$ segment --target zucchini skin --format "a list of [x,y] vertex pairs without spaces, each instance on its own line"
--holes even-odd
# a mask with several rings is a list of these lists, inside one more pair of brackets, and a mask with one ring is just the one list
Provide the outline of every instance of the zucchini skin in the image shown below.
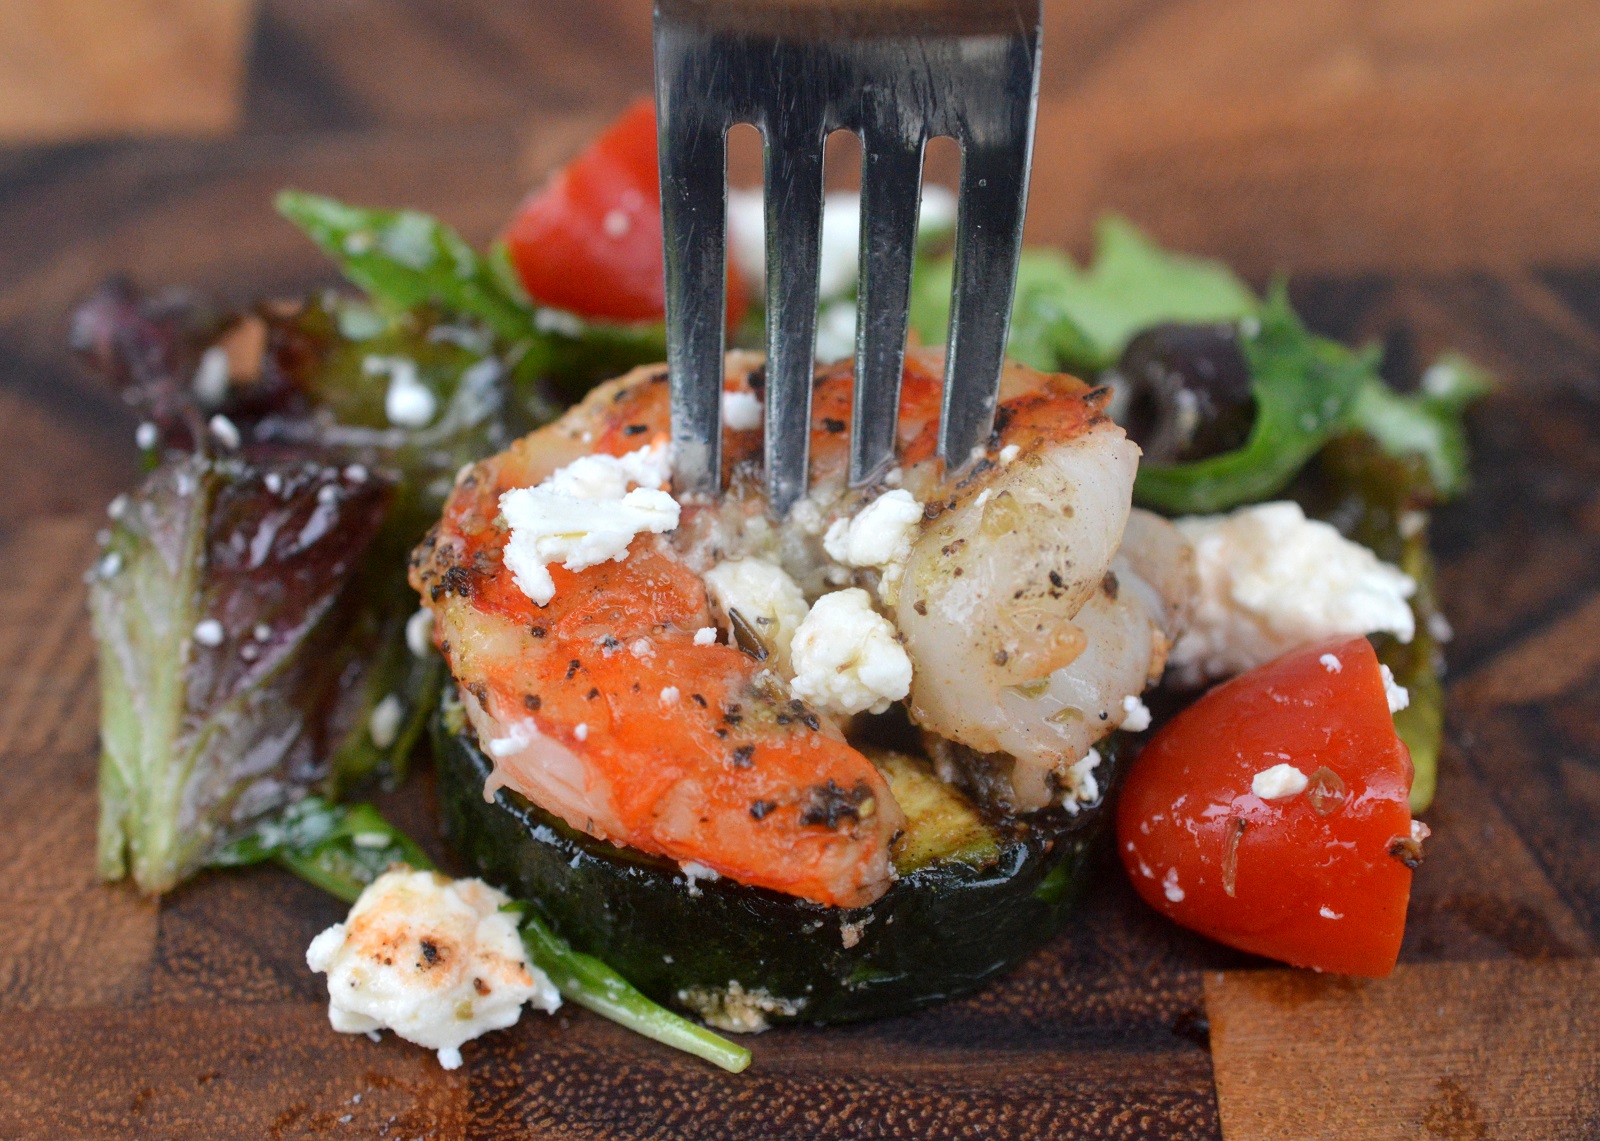
[[670,860],[610,844],[577,832],[514,792],[501,788],[490,803],[481,794],[492,765],[469,732],[453,733],[435,716],[434,735],[438,795],[445,837],[481,877],[530,902],[573,947],[600,958],[657,1003],[697,1008],[691,992],[719,992],[731,984],[786,1002],[768,1003],[758,1023],[855,1021],[901,1014],[974,990],[1013,966],[1056,932],[1070,912],[1089,867],[1088,851],[1098,830],[1104,801],[1072,818],[1058,812],[1002,831],[998,862],[983,868],[952,862],[934,863],[897,880],[883,897],[863,909],[840,909],[723,879],[692,881]]

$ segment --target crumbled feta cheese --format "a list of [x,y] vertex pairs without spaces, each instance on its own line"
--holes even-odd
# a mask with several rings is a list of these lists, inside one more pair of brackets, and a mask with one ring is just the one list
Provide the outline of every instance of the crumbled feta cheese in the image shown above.
[[1251,787],[1253,794],[1264,800],[1279,799],[1296,795],[1305,790],[1309,783],[1307,775],[1296,767],[1287,763],[1281,763],[1258,772],[1253,776]]
[[1321,917],[1333,920],[1343,919],[1343,914],[1334,912],[1330,907],[1323,906],[1318,909]]
[[1334,636],[1389,632],[1408,643],[1414,634],[1414,620],[1407,600],[1416,590],[1415,582],[1396,567],[1380,561],[1367,548],[1343,538],[1330,524],[1307,518],[1294,502],[1276,502],[1242,508],[1226,515],[1182,518],[1175,523],[1194,546],[1199,589],[1190,625],[1174,647],[1169,662],[1182,682],[1191,684],[1248,670],[1300,646]]
[[208,618],[198,623],[195,627],[193,633],[194,640],[200,644],[209,647],[217,647],[224,641],[225,633],[221,623],[217,620]]
[[[718,563],[704,577],[708,593],[723,613],[729,615],[736,610],[762,640],[780,671],[788,673],[792,639],[809,611],[802,589],[779,565],[761,558],[745,558]],[[730,616],[730,645],[732,640]]]
[[211,408],[222,404],[227,396],[230,374],[229,358],[226,349],[220,345],[212,345],[202,354],[192,381],[192,389],[202,407]]
[[[736,979],[723,988],[693,987],[678,991],[677,997],[680,1002],[699,1015],[708,1025],[721,1030],[738,1033],[760,1033],[769,1028],[768,1014],[791,1018],[799,1014],[807,1004],[807,998],[789,999],[775,996],[763,986],[746,990]],[[670,957],[663,956],[670,963]]]
[[[825,196],[819,254],[819,297],[825,300],[849,293],[856,285],[859,263],[860,197],[857,191],[835,191]],[[727,211],[728,244],[732,258],[750,285],[758,288],[765,278],[765,207],[762,189],[733,189],[728,192]],[[956,201],[950,189],[930,183],[922,189],[918,223],[920,233],[929,234],[946,231],[954,224]]]
[[[507,725],[507,736],[499,738],[491,738],[486,745],[486,750],[492,758],[498,759],[509,756],[521,751],[539,737],[538,729],[531,718],[523,718]],[[486,800],[491,798],[487,789]]]
[[237,450],[241,443],[241,435],[236,425],[227,417],[221,414],[217,414],[212,416],[208,422],[208,431],[223,447],[232,450]]
[[1124,716],[1120,729],[1130,732],[1143,732],[1150,727],[1152,719],[1150,711],[1139,695],[1127,695],[1122,701]]
[[849,299],[840,299],[826,302],[820,307],[817,319],[814,351],[816,361],[823,363],[831,363],[853,357],[856,347],[857,303]]
[[370,472],[364,464],[353,463],[346,466],[343,471],[344,477],[352,483],[363,483],[369,478]]
[[1403,710],[1409,706],[1410,702],[1409,693],[1407,689],[1396,682],[1389,666],[1380,664],[1380,671],[1389,710],[1392,714]]
[[692,898],[701,895],[697,881],[713,882],[721,878],[720,873],[705,865],[694,861],[690,861],[679,864],[688,885],[688,893]]
[[716,627],[700,627],[692,638],[695,646],[709,646],[715,644],[717,640],[717,632]]
[[389,693],[376,704],[369,715],[368,732],[374,745],[381,749],[388,749],[396,742],[405,712],[405,706],[397,694]]
[[[556,591],[547,566],[557,562],[574,572],[608,561],[624,561],[633,538],[640,533],[660,533],[677,528],[680,506],[662,487],[667,478],[666,448],[656,444],[621,457],[588,455],[557,471],[539,485],[505,492],[498,503],[511,532],[503,556],[518,588],[539,606],[547,605]],[[630,483],[640,486],[626,491]]]
[[529,962],[513,916],[500,910],[510,899],[477,879],[449,880],[435,873],[400,868],[386,872],[364,890],[345,920],[318,934],[306,952],[309,967],[328,976],[330,1024],[341,1033],[369,1033],[387,1027],[409,1041],[437,1051],[441,1065],[452,1070],[461,1064],[460,1045],[486,1031],[510,1026],[518,1020],[524,1001],[549,1012],[561,1006],[560,994],[546,976]]
[[398,427],[422,428],[432,421],[437,411],[437,400],[432,391],[422,383],[416,362],[407,357],[369,355],[363,359],[363,372],[369,376],[388,375],[389,383],[385,397],[385,414],[390,423]]
[[796,632],[791,645],[791,661],[795,674],[791,684],[796,696],[828,712],[852,714],[867,710],[878,714],[909,693],[913,668],[892,624],[873,609],[867,592],[853,588],[826,594],[817,600]]
[[887,605],[894,605],[898,595],[898,585],[923,521],[923,506],[905,489],[895,489],[886,492],[861,509],[854,517],[837,519],[828,528],[823,540],[824,547],[829,556],[844,566],[877,569],[881,571],[880,595]]
[[1096,749],[1090,748],[1086,754],[1067,768],[1062,779],[1063,790],[1062,805],[1069,815],[1077,815],[1083,805],[1091,805],[1099,799],[1100,792],[1094,771],[1101,764],[1101,757]]
[[426,658],[432,647],[432,637],[434,622],[432,611],[426,608],[419,608],[407,621],[405,629],[406,644],[412,655],[418,658]]
[[1336,655],[1330,652],[1322,654],[1319,659],[1320,664],[1330,673],[1336,674],[1342,672],[1342,662]]
[[257,623],[252,630],[252,637],[259,642],[266,642],[270,640],[272,635],[271,627],[266,623]]
[[1431,834],[1431,830],[1428,825],[1419,820],[1413,819],[1410,824],[1410,838],[1415,842],[1419,844],[1428,838]]
[[135,441],[138,448],[143,451],[148,451],[155,446],[159,438],[159,431],[154,423],[146,421],[139,424],[135,432]]
[[586,741],[589,734],[589,729],[586,723],[578,723],[573,730],[574,737],[580,742]]
[[1177,868],[1169,868],[1163,877],[1162,884],[1164,895],[1171,902],[1181,902],[1185,897],[1185,893],[1179,883]]
[[1007,465],[1014,461],[1020,453],[1020,447],[1015,444],[1010,444],[1002,448],[999,453],[1000,464]]
[[761,398],[752,392],[736,390],[723,392],[721,402],[723,422],[726,428],[733,431],[751,431],[762,427],[764,419],[764,406]]
[[677,704],[681,697],[680,690],[674,686],[668,686],[663,688],[660,692],[659,698],[661,703],[668,706]]
[[563,310],[541,307],[535,310],[534,317],[535,328],[542,332],[553,333],[575,338],[585,335],[586,329],[584,321],[574,314]]
[[270,493],[276,495],[281,494],[284,484],[282,476],[275,472],[268,472],[263,478],[264,485]]

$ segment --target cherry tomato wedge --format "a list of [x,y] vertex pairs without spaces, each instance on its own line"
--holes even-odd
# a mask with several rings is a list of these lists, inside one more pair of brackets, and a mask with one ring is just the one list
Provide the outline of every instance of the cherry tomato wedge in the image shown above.
[[1140,896],[1174,921],[1228,945],[1304,967],[1368,977],[1387,976],[1397,960],[1418,846],[1407,801],[1413,772],[1408,751],[1396,734],[1378,661],[1365,637],[1302,648],[1220,685],[1175,718],[1148,744],[1133,765],[1121,794],[1117,813],[1118,851]]
[[[649,98],[635,102],[598,139],[522,203],[504,235],[510,259],[529,295],[541,303],[591,319],[631,322],[661,320],[664,315],[664,271],[655,113]],[[729,263],[730,326],[742,318],[746,305],[745,287]]]

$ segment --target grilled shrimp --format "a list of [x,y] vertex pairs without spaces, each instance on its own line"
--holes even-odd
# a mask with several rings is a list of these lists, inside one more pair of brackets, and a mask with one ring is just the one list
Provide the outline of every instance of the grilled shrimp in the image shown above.
[[1164,519],[1129,508],[1139,450],[1100,409],[1099,395],[1067,392],[1059,378],[1034,378],[1034,388],[1003,403],[997,435],[1009,460],[932,490],[933,502],[944,509],[917,540],[904,573],[896,616],[915,668],[909,714],[924,729],[980,753],[1011,757],[1009,807],[1027,810],[1048,804],[1068,767],[1128,716],[1129,702],[1160,676],[1170,644],[1180,631],[1193,575],[1189,546]]
[[[848,363],[822,371],[813,390],[812,491],[781,524],[769,520],[760,486],[760,429],[724,432],[725,494],[713,501],[684,501],[675,531],[632,538],[623,558],[576,570],[550,565],[551,601],[539,607],[521,590],[506,563],[507,528],[498,504],[506,490],[533,486],[585,454],[623,456],[668,435],[666,371],[645,369],[598,388],[566,417],[463,473],[439,524],[413,558],[412,581],[435,616],[435,635],[463,692],[472,723],[496,767],[490,783],[510,786],[587,833],[821,903],[856,907],[880,896],[890,881],[889,851],[905,820],[882,775],[840,732],[846,710],[814,708],[792,696],[789,641],[809,602],[840,587],[859,587],[896,620],[912,667],[909,712],[923,728],[982,754],[1010,754],[1016,808],[1042,807],[1056,791],[1051,780],[1124,719],[1123,701],[1159,672],[1189,589],[1188,546],[1161,520],[1128,509],[1138,450],[1102,412],[1103,395],[1074,380],[1008,365],[996,428],[984,455],[948,477],[934,456],[943,364],[935,354],[910,352],[903,381],[897,468],[867,489],[846,487],[852,381]],[[864,555],[841,529],[891,493],[905,548]],[[745,401],[762,396],[760,358],[730,354],[726,391]],[[772,612],[741,614],[722,586],[757,582]]]

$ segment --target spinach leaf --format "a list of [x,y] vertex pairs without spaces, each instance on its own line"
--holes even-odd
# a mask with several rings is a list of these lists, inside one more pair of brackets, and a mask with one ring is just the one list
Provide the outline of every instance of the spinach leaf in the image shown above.
[[1284,283],[1275,283],[1257,317],[1244,319],[1240,344],[1250,368],[1256,411],[1250,435],[1242,448],[1198,461],[1173,465],[1143,464],[1136,480],[1135,497],[1141,504],[1171,513],[1210,513],[1266,498],[1282,490],[1309,459],[1344,424],[1351,406],[1367,384],[1378,383],[1376,351],[1357,351],[1310,333],[1290,306]]
[[1494,382],[1489,373],[1458,354],[1444,354],[1424,372],[1417,393],[1400,394],[1375,377],[1363,386],[1351,411],[1351,423],[1372,437],[1391,456],[1417,455],[1424,460],[1435,499],[1450,500],[1464,490],[1468,481],[1468,449],[1463,418],[1466,407],[1493,389]]
[[339,265],[343,273],[373,299],[403,310],[430,303],[479,319],[507,344],[533,338],[532,311],[518,298],[508,294],[501,275],[455,231],[429,215],[416,211],[359,208],[328,197],[286,189],[276,199],[277,210],[300,228]]
[[[311,795],[291,805],[275,817],[263,821],[212,858],[211,866],[236,867],[272,860],[321,889],[350,904],[393,863],[402,863],[424,871],[435,867],[418,845],[366,802],[344,807]],[[602,961],[573,949],[519,900],[506,907],[519,916],[522,940],[532,962],[548,976],[566,998],[641,1035],[699,1057],[734,1073],[744,1070],[751,1061],[750,1051],[652,1002]]]

